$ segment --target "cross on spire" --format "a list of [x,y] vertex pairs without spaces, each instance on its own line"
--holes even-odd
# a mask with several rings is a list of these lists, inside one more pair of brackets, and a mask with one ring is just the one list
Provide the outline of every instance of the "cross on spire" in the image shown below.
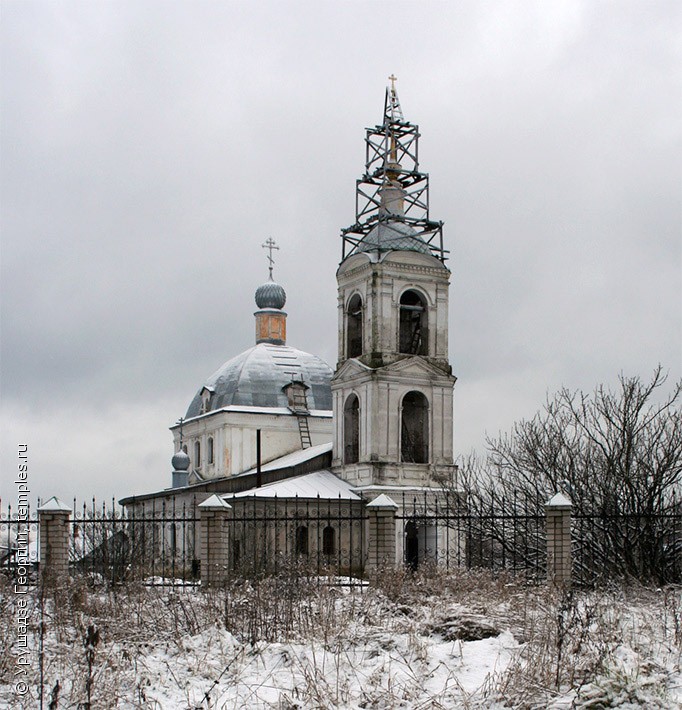
[[177,423],[179,424],[180,445],[180,449],[182,449],[183,439],[183,425],[185,420],[181,416]]
[[391,123],[395,121],[404,121],[403,115],[395,85],[397,78],[393,73],[388,78],[392,85],[386,89],[386,100],[384,120]]
[[270,237],[262,244],[262,248],[267,249],[269,253],[268,252],[269,272],[269,279],[272,280],[273,269],[274,263],[273,254],[273,250],[279,250],[279,246],[277,246],[275,241]]

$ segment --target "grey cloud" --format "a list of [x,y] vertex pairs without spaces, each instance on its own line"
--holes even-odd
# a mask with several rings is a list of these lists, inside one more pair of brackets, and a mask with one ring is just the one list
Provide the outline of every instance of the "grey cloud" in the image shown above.
[[[16,419],[2,443],[2,470],[11,470],[15,436],[34,437],[43,482],[58,474],[68,487],[86,492],[117,482],[116,493],[126,493],[143,478],[155,487],[168,481],[164,467],[171,449],[166,427],[180,415],[205,377],[253,341],[253,291],[268,276],[260,243],[271,235],[281,244],[275,274],[288,291],[289,341],[336,364],[336,304],[334,275],[340,255],[339,229],[353,222],[354,185],[364,166],[363,128],[380,120],[385,76],[395,71],[405,114],[422,127],[421,160],[432,179],[431,216],[445,221],[446,246],[451,250],[451,360],[460,379],[456,396],[457,450],[482,444],[484,430],[495,431],[540,406],[544,392],[562,385],[589,388],[621,371],[647,373],[659,360],[680,375],[681,296],[679,29],[679,3],[356,3],[173,3],[140,0],[110,4],[26,2],[5,5],[1,33],[3,109],[1,131],[2,265],[2,416]],[[129,432],[126,445],[102,444],[127,422],[149,433]],[[49,443],[77,453],[71,466],[46,448]],[[94,478],[87,464],[107,450]],[[153,461],[154,471],[141,471],[142,461]]]

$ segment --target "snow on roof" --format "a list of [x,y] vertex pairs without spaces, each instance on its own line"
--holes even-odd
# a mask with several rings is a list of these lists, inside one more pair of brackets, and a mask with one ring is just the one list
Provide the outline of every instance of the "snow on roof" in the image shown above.
[[367,505],[367,507],[389,507],[397,509],[399,506],[389,496],[385,494],[381,494]]
[[419,495],[424,495],[428,493],[439,493],[448,492],[448,489],[443,487],[424,486],[410,485],[412,486],[383,485],[371,484],[363,486],[353,486],[354,491],[370,494],[374,492],[381,492],[392,493],[396,496]]
[[294,477],[238,493],[224,495],[223,499],[228,501],[233,499],[253,497],[260,498],[296,498],[338,500],[347,500],[358,501],[362,499],[352,491],[351,486],[339,478],[330,471],[324,470]]
[[[272,407],[239,405],[229,405],[221,408],[212,410],[208,412],[184,419],[183,424],[192,421],[208,417],[223,412],[260,414],[273,415],[279,415],[296,416],[289,407]],[[318,418],[333,418],[332,410],[310,409],[308,416]],[[178,423],[169,428],[173,430],[180,427]]]
[[[273,460],[261,466],[261,471],[265,472],[297,465],[332,450],[332,441],[314,446],[288,454]],[[254,467],[237,475],[247,475],[255,473],[258,470]]]
[[562,493],[558,492],[550,499],[546,505],[550,507],[571,507],[572,505],[571,501],[564,495]]
[[230,509],[231,507],[226,501],[215,494],[213,494],[208,498],[197,506],[200,508],[205,509]]
[[53,496],[47,501],[38,508],[38,511],[51,512],[59,511],[64,512],[71,512],[71,507],[66,504],[57,498],[58,497]]

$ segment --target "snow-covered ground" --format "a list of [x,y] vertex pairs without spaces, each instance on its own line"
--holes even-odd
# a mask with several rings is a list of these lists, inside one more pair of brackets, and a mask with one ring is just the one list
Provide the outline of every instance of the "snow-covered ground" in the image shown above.
[[[112,591],[75,582],[41,605],[37,596],[29,596],[28,664],[18,665],[17,596],[5,585],[0,593],[2,641],[8,650],[0,661],[0,708],[39,708],[41,617],[44,622],[43,653],[44,708],[86,707],[89,686],[91,708],[572,708],[682,708],[682,600],[679,589],[651,590],[635,588],[569,594],[476,573],[431,576],[389,572],[368,587],[351,590],[291,578],[236,585],[226,590],[210,590],[131,587]],[[28,688],[25,696],[17,693],[14,683],[25,676]]]

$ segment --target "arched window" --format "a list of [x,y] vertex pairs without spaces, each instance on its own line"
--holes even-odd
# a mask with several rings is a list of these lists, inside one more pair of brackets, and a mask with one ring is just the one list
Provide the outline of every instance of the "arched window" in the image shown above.
[[429,450],[428,441],[429,437],[428,416],[428,400],[421,392],[413,391],[408,393],[403,397],[402,410],[401,435],[401,458],[402,462],[419,463],[429,463]]
[[207,453],[207,460],[208,464],[214,464],[214,441],[213,437],[209,437],[207,443],[208,448]]
[[299,526],[296,530],[296,553],[300,555],[308,555],[308,530],[307,526]]
[[358,463],[359,459],[359,402],[358,398],[355,394],[351,394],[347,399],[344,406],[344,427],[343,431],[344,439],[344,464]]
[[346,313],[347,319],[347,357],[352,358],[360,356],[363,351],[363,305],[362,300],[359,294],[355,294],[350,300],[348,304]]
[[331,556],[336,554],[336,534],[335,529],[331,526],[326,526],[323,531],[322,549],[324,556]]
[[400,299],[400,309],[399,352],[403,353],[423,355],[428,355],[428,323],[426,302],[420,294],[412,290],[408,290],[403,293]]
[[197,468],[201,466],[201,446],[200,441],[196,441],[194,445],[194,464]]

